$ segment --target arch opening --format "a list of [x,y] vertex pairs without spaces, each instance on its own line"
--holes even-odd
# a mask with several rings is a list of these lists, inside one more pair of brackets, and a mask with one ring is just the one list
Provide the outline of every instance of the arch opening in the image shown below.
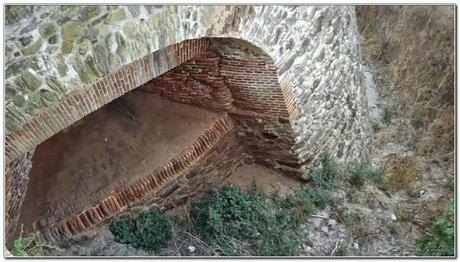
[[[294,139],[284,95],[277,78],[277,70],[270,58],[261,50],[246,41],[230,38],[206,38],[206,47],[192,55],[196,43],[203,45],[200,41],[189,40],[175,46],[182,48],[186,46],[175,67],[163,73],[155,75],[145,83],[107,104],[48,139],[37,147],[33,159],[30,183],[22,209],[19,223],[24,223],[27,230],[40,230],[49,241],[73,236],[133,206],[159,204],[169,208],[181,205],[208,189],[223,182],[250,158],[257,164],[300,179],[300,164],[293,150]],[[152,56],[159,60],[151,67],[162,66],[161,61],[170,64],[168,57],[160,54]],[[138,68],[148,73],[149,66]],[[113,90],[105,90],[106,94],[118,92]],[[138,72],[133,68],[134,79]]]

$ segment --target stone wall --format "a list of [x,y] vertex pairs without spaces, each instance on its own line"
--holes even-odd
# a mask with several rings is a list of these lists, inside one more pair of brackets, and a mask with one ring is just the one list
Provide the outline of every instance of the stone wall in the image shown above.
[[[199,44],[177,54],[176,49],[167,47],[187,40],[208,37],[222,37],[242,39],[256,46],[271,58],[277,70],[278,78],[296,136],[297,153],[306,171],[317,163],[324,151],[329,151],[341,161],[365,161],[369,150],[370,133],[364,91],[354,8],[345,6],[111,6],[34,6],[6,6],[6,17],[6,91],[7,161],[10,161],[83,116],[75,106],[82,107],[82,111],[87,113],[95,110],[104,104],[106,99],[111,99],[126,92],[122,89],[115,95],[108,95],[115,92],[109,91],[102,100],[97,97],[87,101],[83,98],[89,93],[97,93],[102,87],[101,83],[116,81],[118,74],[123,79],[123,72],[135,75],[126,88],[133,89],[148,81],[161,72],[165,72],[199,53]],[[55,123],[54,119],[61,119],[60,123]],[[75,97],[69,104],[69,97]],[[158,52],[166,54],[158,57]]]
[[[209,38],[232,38],[244,40],[258,49],[243,49],[243,53],[254,60],[270,58],[270,64],[244,64],[248,66],[268,66],[260,74],[271,76],[270,80],[248,79],[251,89],[242,90],[238,78],[224,83],[234,87],[233,99],[240,99],[239,106],[246,107],[256,104],[251,110],[283,112],[293,130],[295,154],[305,174],[319,161],[325,152],[329,152],[343,162],[361,162],[367,160],[371,136],[365,92],[363,85],[359,45],[354,8],[346,6],[6,6],[5,49],[5,86],[6,128],[5,161],[9,163],[45,140],[116,98],[209,49]],[[238,68],[240,61],[233,56],[233,51],[224,47],[224,54],[230,58],[227,67],[231,71]],[[79,219],[67,225],[79,230],[87,224]],[[57,227],[49,234],[58,236],[65,234],[64,227]],[[274,87],[275,72],[283,98]],[[283,101],[285,105],[279,108],[270,101]],[[250,71],[236,72],[239,77],[243,77]]]
[[17,225],[20,213],[21,206],[26,193],[29,180],[29,175],[32,165],[33,150],[16,159],[7,165],[5,172],[5,212],[6,242],[10,244],[14,235]]
[[282,172],[301,176],[299,160],[293,150],[295,135],[290,125],[289,116],[281,88],[277,79],[276,69],[268,56],[260,50],[245,41],[224,38],[212,40],[209,50],[139,87],[140,91],[160,94],[166,98],[173,101],[206,108],[213,110],[229,112],[237,127],[239,140],[245,147],[248,153],[252,154],[257,162]]

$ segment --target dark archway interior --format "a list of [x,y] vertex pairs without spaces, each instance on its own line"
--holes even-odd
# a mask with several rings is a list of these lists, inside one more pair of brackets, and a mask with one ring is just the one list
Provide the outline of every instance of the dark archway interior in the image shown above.
[[[57,225],[65,224],[54,230],[63,235],[73,235],[97,223],[98,219],[149,199],[170,208],[178,206],[212,186],[223,182],[232,176],[245,179],[247,174],[260,172],[271,174],[282,173],[296,176],[300,173],[296,157],[292,152],[293,136],[276,73],[276,68],[268,57],[262,51],[246,42],[234,39],[213,39],[209,51],[186,62],[115,100],[39,145],[35,151],[29,186],[21,212],[19,224],[24,224],[25,231],[39,230],[44,231]],[[170,167],[171,171],[159,172],[161,179],[145,183],[142,179],[156,170]],[[100,202],[116,193],[119,197],[107,207]],[[78,217],[76,225],[68,222],[70,217]],[[101,207],[95,211],[83,213],[96,205]],[[139,192],[128,188],[134,186],[143,190]],[[132,192],[132,196],[126,195],[125,191]],[[112,205],[116,211],[111,210]]]

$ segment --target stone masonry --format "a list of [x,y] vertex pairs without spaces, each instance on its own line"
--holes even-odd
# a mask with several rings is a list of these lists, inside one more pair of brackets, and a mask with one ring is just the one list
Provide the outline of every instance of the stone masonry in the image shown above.
[[[259,161],[278,169],[305,175],[319,160],[325,152],[329,152],[342,162],[362,162],[368,159],[371,136],[361,62],[354,7],[344,6],[22,6],[6,6],[5,49],[5,94],[6,114],[5,161],[9,166],[47,139],[118,97],[154,79],[163,89],[163,95],[195,103],[194,97],[201,95],[207,99],[202,105],[228,111],[240,131],[239,136],[254,153],[273,150],[271,156],[259,154]],[[135,202],[156,183],[139,182],[131,193],[135,198],[122,193],[104,201],[97,207],[49,230],[47,237],[53,238],[78,232],[90,226],[99,218],[118,212],[133,198]],[[219,62],[219,72],[208,71],[204,79],[200,79],[200,69],[205,70],[208,63]],[[185,80],[196,93],[188,93],[180,98],[180,83]],[[11,172],[7,168],[7,177],[16,182],[18,176],[27,177],[29,171]],[[6,188],[12,199],[19,199],[20,188]],[[162,76],[163,82],[155,78],[174,68],[173,72]],[[204,61],[198,68],[189,61]],[[17,210],[20,200],[9,206]],[[257,138],[264,142],[262,147],[258,146]],[[170,92],[177,89],[175,96]]]

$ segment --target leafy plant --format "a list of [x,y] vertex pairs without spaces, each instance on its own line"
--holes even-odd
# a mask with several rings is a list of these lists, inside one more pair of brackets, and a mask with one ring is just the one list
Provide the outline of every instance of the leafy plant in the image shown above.
[[325,154],[321,162],[321,166],[313,170],[310,176],[312,184],[317,187],[323,188],[330,189],[336,188],[338,184],[338,178],[341,172],[338,165],[335,161],[330,154]]
[[213,190],[200,200],[192,203],[190,215],[192,220],[192,229],[200,236],[215,250],[224,255],[236,255],[247,254],[247,248],[252,254],[263,256],[291,256],[297,253],[299,238],[297,231],[297,224],[293,222],[290,212],[286,212],[286,208],[293,208],[293,203],[278,195],[276,200],[272,201],[265,195],[254,191],[247,192],[233,186],[225,186]]
[[372,126],[374,133],[375,133],[379,132],[382,128],[382,124],[380,122],[376,121],[374,122],[373,122]]
[[422,235],[416,242],[418,250],[417,255],[422,256],[454,256],[454,237],[455,233],[454,224],[454,201],[452,198],[449,204],[448,211],[446,216],[436,217],[429,231]]
[[62,251],[57,246],[49,245],[41,241],[37,233],[33,233],[24,235],[23,229],[23,225],[21,225],[21,229],[20,236],[13,242],[11,250],[11,254],[15,256],[43,256],[44,248],[54,249],[58,251]]
[[109,228],[114,235],[117,242],[125,244],[129,244],[137,248],[141,247],[147,249],[151,249],[155,250],[166,245],[171,237],[173,221],[169,216],[162,211],[156,209],[151,211],[142,213],[137,218],[128,217],[124,217],[117,221],[112,222]]

